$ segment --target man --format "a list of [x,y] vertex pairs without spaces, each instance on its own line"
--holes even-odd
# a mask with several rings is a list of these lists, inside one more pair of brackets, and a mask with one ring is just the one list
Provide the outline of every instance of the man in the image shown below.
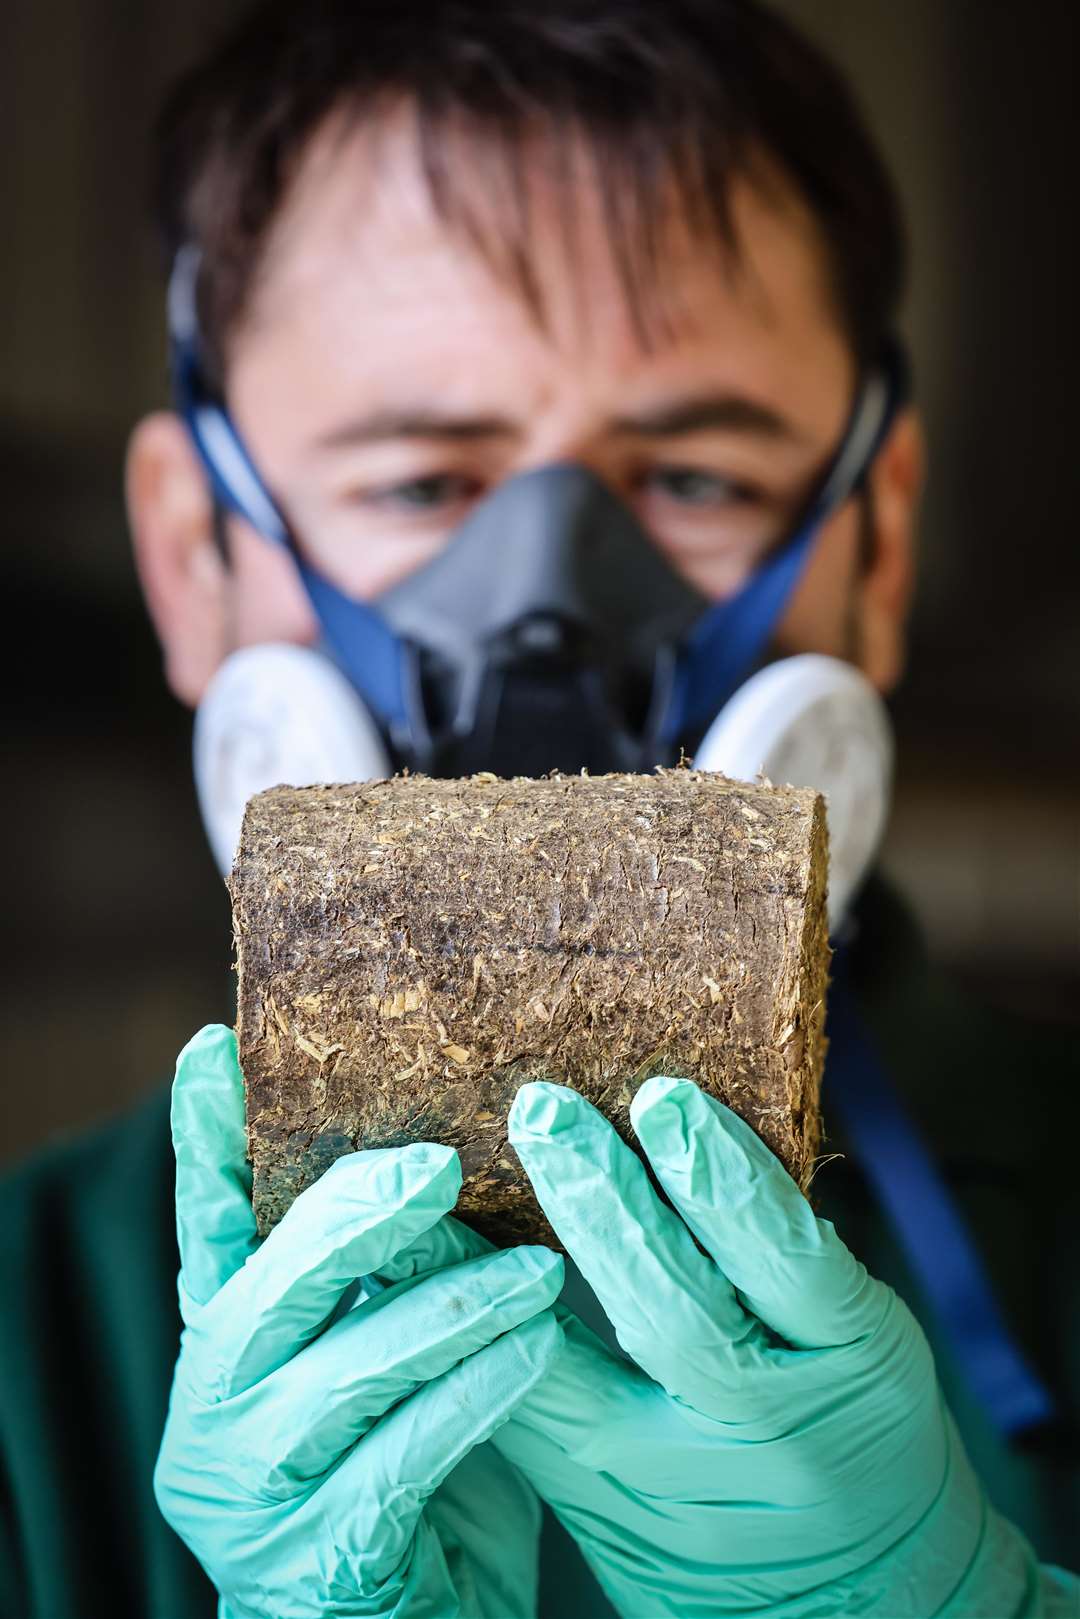
[[[606,685],[598,698],[590,647],[485,642],[468,726],[441,724],[470,688],[448,652],[395,629],[403,602],[436,623],[432,564],[481,553],[492,580],[517,588],[498,551],[519,545],[519,516],[578,560],[594,534],[619,535],[628,571],[687,602],[741,604],[724,635],[737,641],[756,582],[796,557],[740,677],[800,652],[844,659],[884,694],[901,675],[922,461],[919,424],[891,358],[903,252],[891,189],[841,83],[808,45],[750,0],[326,3],[261,6],[178,92],[162,128],[160,197],[170,261],[179,414],[152,415],[132,435],[127,482],[136,558],[173,691],[210,725],[217,681],[240,651],[286,642],[344,670],[387,762],[502,769],[525,737],[536,769],[606,759],[605,749],[700,743],[701,719],[650,732],[665,642],[631,592],[655,665],[618,684],[595,581],[576,599]],[[569,1615],[1052,1614],[1077,1612],[1078,1582],[1066,1572],[1076,1472],[1056,1455],[1027,1456],[988,1421],[918,1276],[898,1255],[854,1166],[821,1172],[819,1220],[753,1135],[684,1080],[650,1079],[635,1100],[634,1125],[667,1203],[602,1120],[551,1077],[518,1096],[510,1136],[576,1269],[561,1305],[562,1262],[542,1248],[495,1254],[452,1219],[460,1168],[439,1144],[343,1157],[260,1248],[251,1224],[235,1046],[228,1031],[207,1029],[181,1054],[172,1102],[183,1343],[177,1368],[171,1192],[164,1102],[23,1172],[5,1194],[7,1292],[0,1419],[7,1534],[5,1613],[51,1615],[212,1613],[227,1615]],[[872,882],[848,920],[851,990],[893,1077],[952,1168],[955,1192],[993,1258],[1008,1322],[985,1339],[1023,1382],[1009,1336],[1021,1333],[1064,1427],[1077,1376],[1065,1323],[1076,1299],[1047,1257],[1070,1230],[1058,1193],[1063,1160],[1035,1111],[1003,1123],[1024,1079],[1065,1052],[971,1018],[928,978],[902,909]],[[388,644],[411,664],[410,703],[395,711],[365,660]],[[568,488],[589,521],[552,516]]]

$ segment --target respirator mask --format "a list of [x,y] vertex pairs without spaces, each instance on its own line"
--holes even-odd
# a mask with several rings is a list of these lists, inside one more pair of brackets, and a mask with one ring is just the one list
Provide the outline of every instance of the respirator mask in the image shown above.
[[432,775],[639,772],[685,760],[741,780],[757,777],[816,788],[826,796],[830,836],[830,923],[835,931],[877,848],[888,805],[892,749],[889,721],[877,693],[854,667],[835,659],[809,654],[768,663],[769,644],[822,524],[858,489],[906,393],[900,350],[891,348],[860,389],[839,448],[789,534],[735,595],[716,603],[674,571],[628,509],[590,470],[570,462],[518,474],[478,503],[435,558],[371,600],[353,600],[309,564],[262,481],[223,404],[207,388],[200,359],[196,308],[197,250],[185,247],[177,257],[168,292],[174,396],[221,510],[235,513],[290,556],[322,632],[318,648],[266,644],[233,653],[211,681],[195,717],[195,774],[201,809],[216,861],[229,872],[247,798],[266,787],[384,778],[402,767]]

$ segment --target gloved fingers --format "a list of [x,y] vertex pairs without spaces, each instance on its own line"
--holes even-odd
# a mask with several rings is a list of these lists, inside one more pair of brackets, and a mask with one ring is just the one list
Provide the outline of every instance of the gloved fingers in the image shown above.
[[509,1135],[549,1221],[597,1296],[627,1353],[669,1392],[706,1411],[714,1404],[718,1381],[727,1382],[738,1348],[755,1329],[725,1277],[697,1248],[685,1225],[652,1191],[644,1165],[597,1110],[572,1089],[543,1081],[521,1086],[509,1114]]
[[241,1267],[258,1246],[251,1202],[251,1174],[247,1164],[243,1084],[233,1030],[210,1024],[194,1036],[179,1055],[172,1092],[171,1125],[176,1161],[176,1216],[181,1265],[179,1284],[181,1310],[186,1323]]
[[[399,1404],[381,1420],[309,1499],[309,1507],[317,1504],[318,1521],[334,1523],[347,1551],[360,1564],[374,1564],[385,1576],[394,1571],[407,1551],[426,1500],[465,1455],[496,1432],[548,1371],[561,1346],[562,1333],[551,1311],[545,1311],[473,1354]],[[493,1530],[497,1535],[498,1501],[490,1502]]]
[[[555,1315],[563,1331],[563,1347],[548,1374],[516,1409],[509,1423],[495,1436],[494,1445],[505,1452],[511,1436],[524,1429],[557,1446],[565,1456],[585,1466],[619,1473],[620,1437],[629,1432],[655,1434],[654,1410],[661,1408],[670,1415],[673,1405],[653,1379],[636,1364],[611,1351],[585,1324],[561,1305],[555,1305]],[[670,1428],[664,1438],[670,1449]]]
[[886,1294],[838,1238],[831,1224],[818,1218],[781,1163],[744,1120],[685,1079],[658,1076],[646,1081],[631,1104],[631,1121],[660,1183],[688,1226],[737,1289],[744,1304],[762,1321],[796,1348],[818,1348],[848,1343],[872,1330],[881,1321]]
[[290,1500],[323,1474],[392,1407],[478,1351],[552,1305],[563,1284],[563,1259],[544,1247],[521,1247],[459,1264],[398,1290],[393,1288],[344,1316],[297,1356],[230,1404],[230,1450],[256,1470],[249,1487],[263,1499]]
[[[659,1552],[668,1545],[674,1526],[674,1514],[664,1509],[667,1502],[676,1503],[679,1517],[693,1504],[701,1510],[723,1489],[715,1432],[697,1434],[680,1427],[679,1408],[652,1382],[636,1411],[626,1410],[613,1426],[586,1420],[578,1407],[577,1434],[567,1443],[547,1425],[531,1422],[536,1390],[493,1437],[492,1446],[515,1467],[563,1521],[583,1509],[590,1520],[584,1539],[605,1538],[636,1515],[652,1519],[652,1538]],[[715,1532],[715,1513],[712,1525],[699,1522],[699,1548],[707,1545],[709,1527]],[[558,1377],[554,1369],[540,1387]]]
[[[537,1619],[539,1564],[537,1553],[542,1523],[542,1508],[536,1493],[526,1479],[496,1451],[491,1441],[470,1450],[428,1499],[421,1520],[421,1532],[426,1527],[435,1533],[453,1570],[460,1607],[474,1619]],[[493,1556],[491,1502],[498,1501],[498,1554]]]
[[379,1268],[378,1280],[388,1284],[443,1270],[452,1265],[496,1251],[492,1242],[448,1214],[423,1232],[406,1248],[386,1260]]
[[215,1296],[193,1323],[185,1345],[189,1374],[206,1400],[222,1400],[250,1387],[290,1359],[323,1328],[346,1288],[358,1278],[376,1271],[454,1206],[462,1178],[456,1152],[438,1144],[418,1143],[403,1148],[365,1151],[343,1156],[299,1196],[249,1261]]

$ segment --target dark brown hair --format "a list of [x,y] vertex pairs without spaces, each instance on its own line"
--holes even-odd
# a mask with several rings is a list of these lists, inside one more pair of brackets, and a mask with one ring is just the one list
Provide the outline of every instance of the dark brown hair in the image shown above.
[[571,142],[585,148],[598,172],[613,252],[635,313],[661,278],[655,239],[674,190],[694,229],[737,254],[728,206],[733,178],[756,172],[762,156],[788,180],[818,223],[828,250],[834,303],[860,361],[870,359],[894,322],[905,277],[905,237],[894,187],[842,75],[809,41],[759,0],[261,0],[175,88],[159,120],[155,206],[168,260],[188,241],[202,249],[199,306],[210,373],[220,378],[225,338],[245,303],[266,235],[311,137],[333,111],[369,124],[392,102],[403,100],[415,113],[420,158],[439,216],[464,230],[513,277],[538,313],[541,297],[530,276],[525,148],[540,134],[552,155],[551,171],[568,183]]

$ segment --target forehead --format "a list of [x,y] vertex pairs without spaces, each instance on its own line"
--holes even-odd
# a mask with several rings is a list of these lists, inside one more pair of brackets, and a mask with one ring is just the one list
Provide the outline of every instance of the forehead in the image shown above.
[[626,259],[615,246],[612,200],[588,150],[579,142],[560,171],[542,140],[523,155],[521,188],[511,195],[506,165],[485,165],[475,145],[449,154],[448,162],[474,163],[469,189],[472,230],[441,211],[433,197],[408,109],[398,107],[374,124],[349,128],[330,119],[310,142],[263,248],[247,307],[229,342],[228,363],[270,384],[285,364],[299,386],[322,391],[438,388],[443,400],[541,383],[609,391],[647,376],[661,382],[705,365],[716,382],[751,380],[759,391],[790,399],[803,377],[810,411],[815,391],[846,394],[853,363],[831,296],[826,248],[813,217],[769,167],[733,180],[730,199],[733,246],[691,224],[673,196],[655,223],[651,254]]

